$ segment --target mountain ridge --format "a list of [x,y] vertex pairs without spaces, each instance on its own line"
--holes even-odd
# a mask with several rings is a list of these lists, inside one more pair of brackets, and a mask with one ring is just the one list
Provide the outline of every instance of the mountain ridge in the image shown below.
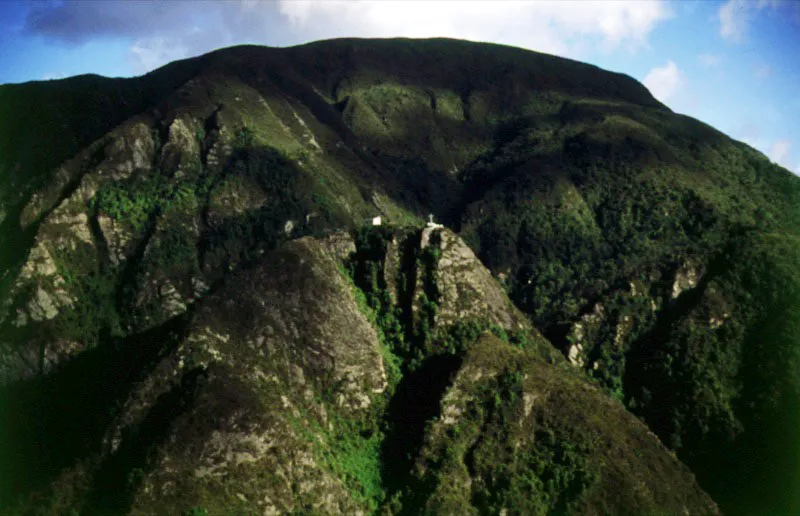
[[[450,40],[361,40],[345,39],[285,48],[233,47],[175,63],[136,79],[82,78],[80,82],[113,85],[111,97],[52,84],[0,87],[0,100],[23,92],[37,110],[43,86],[75,105],[62,113],[40,112],[26,120],[21,93],[1,115],[0,168],[18,171],[0,181],[1,239],[5,253],[0,263],[2,375],[7,390],[30,382],[19,378],[55,378],[74,361],[143,337],[168,345],[172,321],[191,321],[204,299],[224,290],[232,274],[248,274],[279,250],[344,229],[354,236],[341,258],[358,290],[354,296],[390,353],[379,354],[385,367],[400,355],[410,362],[393,373],[414,391],[416,368],[441,368],[443,378],[453,378],[483,329],[490,329],[514,345],[561,352],[552,360],[581,375],[646,423],[698,476],[698,480],[725,512],[740,513],[768,508],[784,513],[797,506],[790,487],[800,468],[786,431],[799,416],[790,410],[800,394],[797,383],[796,283],[800,186],[796,178],[755,151],[704,124],[670,111],[633,79],[574,62],[508,47]],[[374,460],[398,438],[390,427],[383,436],[346,418],[317,458],[350,457],[354,427],[371,433],[366,469],[339,470],[327,461],[326,471],[356,491],[358,503],[374,504],[387,485],[385,505],[497,509],[497,493],[541,510],[579,510],[601,459],[580,443],[577,451],[531,451],[539,476],[553,475],[553,484],[484,489],[487,477],[497,476],[465,455],[439,473],[462,481],[465,467],[477,490],[463,500],[433,489],[427,501],[404,494],[403,482],[437,483],[425,472],[383,485],[375,478]],[[536,389],[510,372],[504,383],[474,391],[480,399],[495,387],[508,398],[474,405],[465,431],[483,443],[485,457],[505,453],[492,444],[516,409],[520,389]],[[105,462],[165,475],[144,451],[165,449],[145,440],[132,442],[127,460],[88,454],[90,469],[73,468],[70,474],[85,481]],[[422,227],[429,212],[453,230],[425,249],[406,232]],[[52,123],[51,116],[63,118],[46,137],[59,142],[44,159],[24,144]],[[491,315],[519,309],[528,336],[512,335]],[[95,489],[83,503],[90,512],[107,502],[128,505]],[[605,511],[657,510],[646,496]],[[581,440],[544,414],[544,433]],[[437,404],[449,387],[442,384],[421,417],[437,417]],[[442,466],[437,446],[459,450],[457,435],[426,450]],[[746,480],[749,474],[774,487],[769,500]],[[750,469],[716,474],[716,464],[745,464]],[[376,214],[395,229],[368,228]],[[538,453],[555,453],[562,462],[548,465]],[[482,262],[490,272],[459,277]],[[778,435],[791,452],[764,439]],[[713,512],[698,494],[696,510]],[[768,463],[781,457],[783,468],[771,472]],[[741,488],[734,498],[726,493],[727,483]],[[456,334],[436,330],[446,320]],[[654,498],[667,503],[669,486]],[[130,427],[163,424],[156,418]],[[601,425],[613,440],[617,427]],[[400,426],[420,423],[389,418]]]

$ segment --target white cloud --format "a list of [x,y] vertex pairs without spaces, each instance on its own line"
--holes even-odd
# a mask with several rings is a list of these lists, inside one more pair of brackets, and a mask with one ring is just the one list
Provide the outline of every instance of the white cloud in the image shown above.
[[136,73],[145,73],[154,69],[166,63],[185,57],[187,54],[188,48],[179,41],[173,38],[154,37],[152,38],[145,38],[137,40],[131,48],[129,57],[131,65]]
[[740,134],[742,138],[750,138],[757,139],[761,137],[761,131],[759,127],[756,123],[751,120],[748,120],[740,126],[736,131],[736,134]]
[[772,162],[800,175],[800,167],[795,167],[794,164],[796,159],[793,155],[793,140],[789,138],[772,139],[764,136],[757,126],[752,121],[744,124],[736,130],[732,132],[735,138],[745,143],[761,152]]
[[344,34],[360,37],[446,37],[503,43],[561,55],[574,55],[575,49],[580,48],[580,38],[594,38],[608,50],[625,47],[631,51],[646,45],[647,36],[658,23],[672,16],[664,1],[625,2],[611,1],[530,1],[508,0],[502,2],[485,0],[412,2],[392,0],[370,1],[328,0],[280,0],[279,11],[289,19],[295,31],[316,39],[338,36]]
[[27,34],[42,36],[62,44],[79,45],[90,41],[122,39],[133,41],[128,56],[132,71],[139,73],[149,71],[172,60],[198,55],[222,47],[241,43],[278,44],[286,37],[285,20],[278,12],[276,3],[247,0],[204,1],[201,5],[186,1],[155,2],[148,0],[126,0],[124,9],[116,2],[88,1],[38,2],[31,5],[25,24]]
[[718,12],[718,16],[720,24],[720,33],[723,38],[736,41],[740,40],[744,33],[747,24],[748,8],[747,3],[743,0],[730,0],[721,6]]
[[55,73],[51,72],[43,75],[40,80],[45,81],[62,79],[65,78],[65,75],[61,73]]
[[[793,161],[797,158],[793,158],[793,141],[785,138],[774,141],[769,151],[768,156],[770,160],[799,176],[800,176],[800,161]],[[796,163],[795,166],[791,166],[793,162]]]
[[730,0],[719,8],[717,17],[720,23],[720,35],[725,39],[736,42],[742,42],[745,36],[752,17],[752,10],[760,11],[767,8],[771,13],[787,5],[787,3],[781,0],[759,0],[756,3],[751,0]]
[[27,33],[41,35],[60,42],[75,45],[99,38],[127,38],[134,42],[128,58],[136,72],[148,71],[171,60],[197,55],[219,47],[248,43],[283,46],[336,37],[447,37],[507,44],[579,59],[587,52],[598,48],[608,51],[622,49],[632,52],[647,47],[647,38],[658,24],[674,15],[666,0],[620,1],[556,0],[443,0],[425,1],[385,0],[286,0],[277,1],[241,0],[204,1],[201,5],[193,2],[156,2],[145,0],[126,0],[124,11],[114,2],[85,1],[36,3],[31,9],[25,26]]
[[685,80],[682,73],[673,61],[668,61],[668,63],[662,67],[652,68],[643,81],[643,83],[658,100],[663,102],[674,95],[683,88],[685,84]]
[[791,170],[791,166],[789,163],[789,157],[792,146],[792,142],[787,139],[782,139],[774,142],[771,147],[768,155],[771,161]]
[[721,63],[722,59],[719,55],[707,54],[698,54],[697,58],[700,64],[705,67],[708,68],[716,67]]
[[778,7],[779,7],[782,2],[782,0],[758,0],[757,4],[757,8],[761,9],[767,7],[774,9]]

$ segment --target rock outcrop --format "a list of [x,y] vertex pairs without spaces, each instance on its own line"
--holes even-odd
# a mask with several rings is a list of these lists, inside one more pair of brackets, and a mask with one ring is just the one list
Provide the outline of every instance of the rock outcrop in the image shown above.
[[[0,87],[0,332],[0,507],[12,513],[181,513],[194,507],[222,513],[526,512],[715,512],[688,473],[622,406],[638,416],[693,472],[726,513],[797,513],[796,481],[800,393],[797,347],[799,184],[796,178],[747,146],[663,106],[633,79],[582,64],[509,47],[441,40],[338,40],[282,49],[249,46],[226,49],[169,65],[140,78],[110,79],[89,76]],[[622,500],[611,500],[611,485],[621,486]],[[423,222],[429,212],[442,224]]]
[[[356,305],[351,288],[337,267],[338,258],[329,251],[325,241],[300,239],[269,255],[253,270],[231,277],[224,287],[203,301],[183,342],[163,360],[131,396],[108,439],[113,454],[127,445],[124,437],[144,425],[162,398],[197,376],[197,385],[190,404],[173,417],[169,436],[135,492],[131,512],[145,514],[157,507],[180,512],[184,500],[206,500],[204,506],[281,514],[295,510],[313,510],[329,513],[351,513],[359,508],[341,482],[322,462],[318,447],[332,447],[328,429],[335,417],[364,417],[387,385],[377,334]],[[222,484],[237,486],[226,495],[218,496]]]
[[425,510],[431,513],[470,514],[517,512],[528,514],[544,514],[556,510],[577,514],[599,512],[613,514],[628,512],[645,514],[664,511],[673,514],[720,514],[716,505],[697,485],[692,474],[641,422],[633,420],[621,405],[607,398],[601,391],[578,376],[546,363],[539,358],[508,346],[494,337],[486,335],[471,348],[442,400],[441,416],[431,425],[416,467],[421,486],[426,486]]
[[439,294],[438,301],[439,309],[436,316],[435,324],[446,326],[458,321],[484,317],[488,317],[491,322],[509,331],[519,331],[530,327],[528,320],[513,305],[500,285],[475,255],[473,251],[452,231],[445,229],[437,229],[439,239],[437,245],[440,250],[440,255],[436,264],[434,274]]

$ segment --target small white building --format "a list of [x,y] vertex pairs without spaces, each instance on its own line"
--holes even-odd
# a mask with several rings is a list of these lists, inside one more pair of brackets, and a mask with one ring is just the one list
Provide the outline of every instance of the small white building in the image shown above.
[[441,224],[439,224],[434,222],[434,215],[430,213],[429,217],[429,221],[426,223],[426,227],[432,229],[437,229],[445,227]]
[[382,224],[382,220],[381,216],[377,216],[372,219],[372,225],[375,226],[381,226]]

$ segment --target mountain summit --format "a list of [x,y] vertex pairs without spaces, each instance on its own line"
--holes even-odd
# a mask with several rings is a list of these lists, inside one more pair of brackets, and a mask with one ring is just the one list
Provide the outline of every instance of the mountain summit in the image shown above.
[[796,488],[800,476],[800,180],[749,147],[693,119],[671,112],[634,79],[581,63],[510,47],[442,39],[340,40],[283,48],[237,46],[173,64],[132,80],[84,76],[0,87],[0,511],[9,514],[449,513],[790,514],[800,509]]

